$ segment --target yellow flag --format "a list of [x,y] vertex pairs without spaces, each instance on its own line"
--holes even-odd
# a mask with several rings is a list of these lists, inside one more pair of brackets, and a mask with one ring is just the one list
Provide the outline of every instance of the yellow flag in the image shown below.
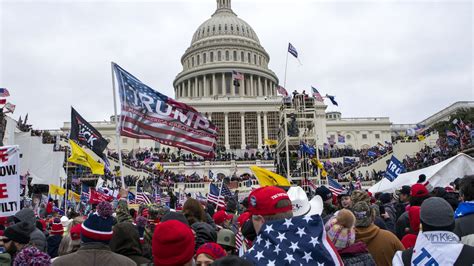
[[160,172],[164,171],[164,169],[162,165],[158,162],[155,164],[155,168],[160,171],[162,171]]
[[95,174],[100,175],[104,175],[104,165],[98,162],[78,145],[73,141],[69,139],[69,143],[71,147],[71,155],[68,159],[68,161],[74,163],[85,166],[91,169],[92,173]]
[[324,169],[324,167],[322,163],[316,158],[312,158],[311,161],[314,165],[315,165],[320,169]]
[[327,172],[323,169],[321,172],[321,176],[323,177],[327,177]]
[[70,190],[68,190],[68,200],[70,200],[74,199],[75,202],[80,202],[80,195]]
[[419,141],[421,141],[425,140],[425,136],[423,135],[418,135],[417,137]]
[[291,186],[290,182],[284,177],[268,170],[257,166],[251,166],[250,168],[257,178],[259,182],[260,186],[264,187],[265,186]]
[[264,144],[270,146],[277,145],[278,143],[278,141],[277,140],[269,139],[264,139]]
[[66,190],[58,186],[51,184],[49,186],[49,194],[52,195],[57,195],[61,196],[64,195]]

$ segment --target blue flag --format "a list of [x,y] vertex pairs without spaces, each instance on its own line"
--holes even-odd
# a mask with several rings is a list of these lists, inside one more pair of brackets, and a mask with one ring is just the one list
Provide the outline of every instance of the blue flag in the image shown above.
[[128,192],[128,201],[131,202],[135,202],[136,197],[134,193],[130,192]]
[[302,142],[300,145],[300,151],[303,153],[307,153],[310,157],[314,156],[316,152],[314,147],[310,146],[307,144]]
[[370,157],[375,157],[378,155],[373,151],[368,151],[367,155]]
[[392,182],[397,178],[399,174],[404,172],[405,170],[404,164],[400,162],[396,157],[392,155],[390,162],[387,167],[385,174],[385,177]]
[[335,96],[333,96],[326,94],[326,97],[331,101],[333,105],[338,106],[338,104],[335,100]]
[[346,164],[351,164],[355,163],[356,160],[354,159],[348,158],[350,157],[343,157],[343,163]]
[[290,43],[288,45],[288,52],[294,56],[296,58],[298,58],[298,53],[295,47]]

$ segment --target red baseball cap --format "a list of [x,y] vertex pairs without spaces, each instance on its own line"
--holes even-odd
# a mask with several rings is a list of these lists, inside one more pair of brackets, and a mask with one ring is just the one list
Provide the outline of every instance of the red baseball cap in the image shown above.
[[227,214],[224,210],[220,210],[215,213],[212,218],[213,218],[214,222],[218,225],[222,225],[226,220],[232,220],[233,216],[232,214]]
[[413,185],[412,184],[411,191],[411,197],[423,197],[429,195],[429,191],[427,189],[423,184],[418,183]]
[[[249,206],[248,210],[251,214],[256,215],[272,215],[285,212],[292,211],[291,201],[288,196],[286,192],[282,189],[278,187],[272,186],[267,186],[256,189],[250,193],[249,198]],[[281,201],[286,199],[290,203],[286,206],[278,208],[277,203]]]

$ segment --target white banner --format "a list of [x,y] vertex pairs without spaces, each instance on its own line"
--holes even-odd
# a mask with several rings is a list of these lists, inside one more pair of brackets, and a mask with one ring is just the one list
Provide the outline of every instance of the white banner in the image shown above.
[[18,144],[13,146],[6,146],[0,147],[0,217],[5,217],[14,215],[20,208],[20,187],[19,164],[19,148]]

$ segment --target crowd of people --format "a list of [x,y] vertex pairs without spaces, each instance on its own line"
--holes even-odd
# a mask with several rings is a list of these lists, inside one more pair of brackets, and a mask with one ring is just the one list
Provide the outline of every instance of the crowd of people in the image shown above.
[[182,207],[156,202],[133,209],[127,204],[128,190],[121,188],[118,201],[114,204],[104,201],[96,205],[87,213],[77,213],[72,210],[63,215],[57,212],[52,199],[38,214],[29,208],[24,208],[11,217],[0,219],[1,243],[5,250],[0,256],[0,261],[6,265],[265,265],[281,265],[325,263],[335,265],[410,265],[414,264],[447,265],[471,265],[474,259],[474,175],[463,176],[444,187],[432,187],[423,174],[416,184],[404,186],[394,193],[372,193],[361,190],[343,191],[335,195],[325,186],[317,187],[313,194],[308,194],[300,187],[281,188],[272,186],[255,189],[239,203],[237,194],[227,195],[223,204],[218,207],[212,202],[187,196]]

